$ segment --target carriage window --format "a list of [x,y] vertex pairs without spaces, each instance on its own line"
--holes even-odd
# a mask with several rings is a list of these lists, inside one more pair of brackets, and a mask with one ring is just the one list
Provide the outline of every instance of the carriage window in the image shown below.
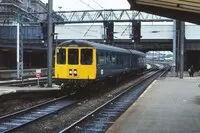
[[114,54],[112,54],[112,58],[111,61],[112,59],[112,64],[116,64],[116,55]]
[[78,53],[78,49],[68,49],[68,64],[73,65],[77,65],[78,63],[78,58],[79,54]]
[[105,56],[103,52],[102,51],[98,57],[98,64],[100,65],[104,65],[105,63]]
[[116,64],[120,64],[120,59],[118,53],[116,56]]
[[106,63],[107,65],[111,64],[111,54],[107,52],[106,55]]
[[81,49],[81,64],[86,65],[91,65],[93,61],[93,56],[92,51],[93,53],[92,49]]
[[57,57],[57,64],[66,64],[66,49],[60,48],[59,50],[58,48]]

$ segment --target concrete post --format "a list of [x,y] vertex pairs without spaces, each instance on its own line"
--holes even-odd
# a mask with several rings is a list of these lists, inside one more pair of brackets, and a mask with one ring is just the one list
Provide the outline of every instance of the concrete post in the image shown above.
[[177,35],[176,26],[176,20],[174,20],[173,27],[173,64],[172,62],[173,71],[172,75],[175,77],[177,77],[176,66],[177,65],[176,62],[176,33]]
[[19,68],[20,64],[19,58],[21,58],[19,56],[21,55],[19,54],[20,52],[20,48],[19,50],[20,46],[20,25],[21,24],[17,23],[17,52],[16,50],[17,56],[17,77],[19,80],[20,76],[20,66]]
[[47,39],[48,49],[48,56],[47,60],[48,70],[48,87],[52,87],[52,67],[53,63],[52,65],[53,61],[52,63],[53,57],[52,59],[53,55],[52,55],[53,53],[52,49],[53,45],[52,42],[53,44],[53,33],[52,35],[53,29],[52,31],[53,25],[53,21],[51,20],[53,20],[52,16],[53,8],[53,0],[48,0],[48,35]]
[[184,65],[184,51],[185,47],[184,49],[185,44],[184,46],[185,42],[185,22],[181,22],[181,26],[180,30],[181,28],[180,33],[180,78],[183,79]]
[[23,78],[23,37],[20,32],[20,28],[21,28],[19,21],[17,24],[17,46],[16,50],[17,56],[17,79]]

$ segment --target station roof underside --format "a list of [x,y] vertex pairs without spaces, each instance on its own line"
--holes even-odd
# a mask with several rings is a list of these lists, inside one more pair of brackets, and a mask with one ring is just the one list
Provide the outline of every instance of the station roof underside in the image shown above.
[[198,24],[200,24],[200,0],[128,0],[129,4],[130,2],[131,8],[132,10],[136,10],[154,14],[171,18],[179,20],[193,23]]

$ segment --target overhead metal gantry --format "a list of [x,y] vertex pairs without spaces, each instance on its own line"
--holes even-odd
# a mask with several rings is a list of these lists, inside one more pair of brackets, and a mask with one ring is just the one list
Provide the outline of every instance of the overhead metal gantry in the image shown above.
[[[73,23],[101,23],[105,21],[124,22],[131,22],[134,20],[138,20],[146,22],[159,21],[163,22],[164,21],[172,21],[172,19],[155,15],[150,14],[141,12],[139,11],[135,11],[127,9],[120,9],[118,10],[91,10],[73,11],[63,11],[55,12],[54,11],[53,16],[60,16],[61,19],[54,20],[54,23],[60,24]],[[46,14],[45,12],[41,12],[39,13],[28,13],[31,14],[37,14],[37,16]],[[36,23],[41,21],[42,20],[37,20]],[[28,23],[30,23],[29,21]]]
[[200,24],[200,0],[128,0],[129,4],[130,2],[131,8],[132,10],[136,10],[150,13],[167,17],[172,18],[179,20]]

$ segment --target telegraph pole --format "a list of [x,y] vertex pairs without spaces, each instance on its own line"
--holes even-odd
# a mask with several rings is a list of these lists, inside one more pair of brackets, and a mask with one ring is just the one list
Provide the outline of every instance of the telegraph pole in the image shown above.
[[53,29],[52,30],[53,26],[53,20],[52,16],[53,10],[53,0],[48,0],[48,15],[47,13],[48,17],[48,35],[47,39],[48,51],[47,66],[48,64],[48,87],[52,87],[52,62],[53,64],[52,59],[53,61],[52,57],[53,51],[52,53],[52,48],[53,44],[52,46],[53,40],[53,33],[52,35]]

